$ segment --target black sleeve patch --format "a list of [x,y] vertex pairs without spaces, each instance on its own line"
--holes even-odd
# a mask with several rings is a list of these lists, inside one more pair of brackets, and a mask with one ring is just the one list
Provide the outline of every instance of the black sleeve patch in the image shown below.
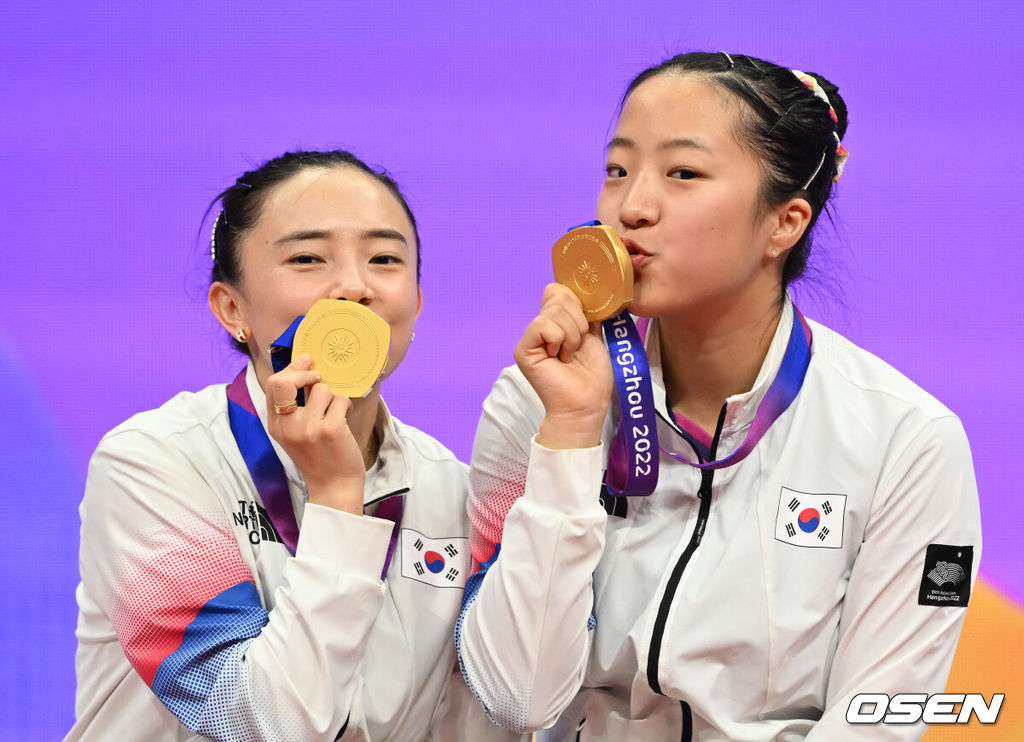
[[923,574],[918,601],[920,605],[941,606],[957,606],[964,607],[968,605],[971,589],[971,579],[973,563],[973,546],[957,546],[941,544],[930,544],[927,548]]

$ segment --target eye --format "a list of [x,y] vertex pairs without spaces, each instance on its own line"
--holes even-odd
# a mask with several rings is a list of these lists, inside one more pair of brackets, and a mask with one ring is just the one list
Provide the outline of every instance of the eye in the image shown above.
[[310,265],[324,262],[323,259],[318,256],[310,254],[300,254],[289,258],[288,262],[292,264],[303,265]]
[[383,254],[372,257],[370,261],[371,264],[386,265],[398,265],[404,262],[399,256],[391,254]]
[[612,164],[610,164],[605,167],[607,177],[615,179],[626,177],[627,173],[625,169],[620,166]]
[[699,177],[698,173],[688,168],[680,167],[669,172],[668,176],[675,179],[686,180],[693,179]]

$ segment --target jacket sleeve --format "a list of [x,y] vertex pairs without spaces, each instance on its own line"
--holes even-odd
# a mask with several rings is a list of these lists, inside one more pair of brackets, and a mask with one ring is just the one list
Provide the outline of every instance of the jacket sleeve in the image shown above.
[[432,720],[426,742],[529,742],[531,736],[510,731],[497,725],[486,716],[477,700],[468,689],[457,666],[453,666],[452,671]]
[[548,450],[531,441],[543,413],[539,400],[515,368],[505,370],[486,401],[476,437],[470,473],[470,513],[474,562],[481,565],[467,583],[462,612],[456,626],[456,643],[465,681],[494,721],[516,732],[550,727],[576,695],[582,683],[589,652],[588,620],[593,608],[592,574],[602,554],[606,514],[598,499],[603,459],[602,448],[560,451]]
[[[810,742],[833,740],[917,740],[926,732],[925,724],[849,724],[846,714],[856,694],[941,693],[945,688],[966,609],[957,605],[956,592],[970,591],[977,573],[981,543],[979,503],[971,457],[964,431],[956,418],[948,415],[925,424],[881,475],[862,545],[853,567],[843,605],[837,646],[828,682],[825,712],[806,739]],[[936,592],[937,581],[928,576],[945,557],[967,566],[958,580],[955,567],[938,567],[946,576],[937,578],[946,590]]]
[[365,640],[383,602],[384,588],[380,576],[393,525],[387,521],[357,516],[314,505],[306,505],[295,558],[287,560],[273,610],[267,611],[233,537],[231,525],[214,489],[184,453],[167,441],[130,429],[106,437],[92,458],[82,507],[82,579],[105,608],[129,662],[162,702],[189,729],[217,740],[334,740],[347,722],[354,701]]

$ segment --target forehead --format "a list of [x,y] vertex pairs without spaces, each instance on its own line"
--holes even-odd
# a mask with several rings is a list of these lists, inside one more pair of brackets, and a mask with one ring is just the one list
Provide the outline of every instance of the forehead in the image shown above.
[[665,73],[645,80],[626,99],[616,126],[616,135],[631,139],[664,141],[685,138],[694,138],[707,142],[714,150],[716,144],[722,147],[735,140],[739,119],[738,106],[724,90],[699,75]]
[[349,166],[339,166],[331,168],[308,167],[275,186],[265,198],[255,229],[262,229],[287,231],[306,228],[331,229],[353,228],[358,229],[386,227],[398,230],[405,235],[410,245],[414,244],[413,228],[401,204],[386,186],[371,175]]

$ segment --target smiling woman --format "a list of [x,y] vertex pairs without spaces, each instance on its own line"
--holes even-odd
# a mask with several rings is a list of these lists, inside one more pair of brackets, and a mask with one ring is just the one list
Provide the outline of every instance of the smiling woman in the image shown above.
[[[189,732],[221,740],[517,739],[487,722],[456,671],[451,636],[469,563],[465,467],[434,439],[392,417],[381,397],[381,383],[404,359],[422,303],[419,281],[419,243],[415,220],[395,182],[345,151],[288,153],[245,175],[222,193],[212,236],[211,310],[250,360],[232,383],[176,396],[159,409],[138,414],[105,436],[92,457],[83,504],[76,724],[67,739],[183,740]],[[322,312],[325,299],[389,330],[390,355],[378,381],[356,400],[334,394],[310,354],[289,360],[288,331],[310,310]]]

